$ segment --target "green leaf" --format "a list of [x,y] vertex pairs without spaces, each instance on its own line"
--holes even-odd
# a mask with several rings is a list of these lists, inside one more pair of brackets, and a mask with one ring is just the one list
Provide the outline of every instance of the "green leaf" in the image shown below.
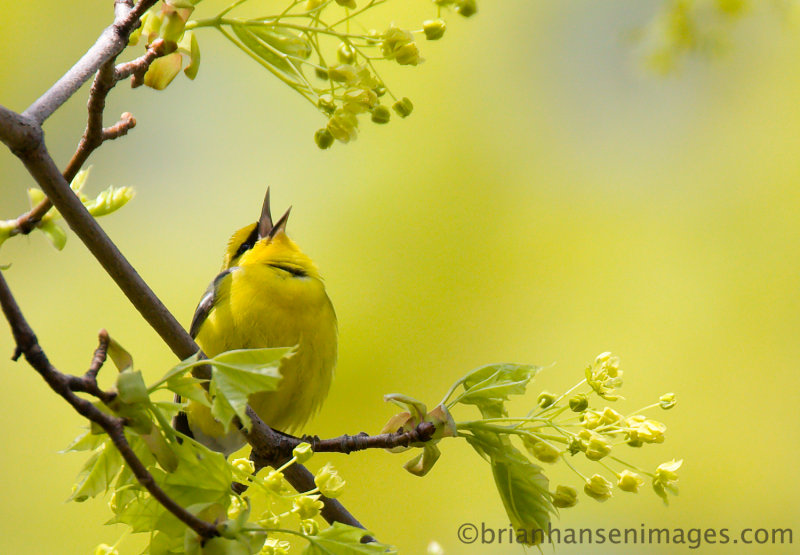
[[164,487],[177,502],[184,506],[204,503],[224,501],[223,505],[227,506],[231,483],[233,479],[232,473],[224,456],[209,449],[195,441],[184,439],[182,444],[172,447],[178,458],[178,465],[176,471],[166,475],[164,479]]
[[227,429],[233,417],[232,412],[239,417],[245,427],[249,427],[251,420],[245,415],[249,395],[266,391],[274,391],[279,385],[281,378],[279,366],[282,359],[294,352],[293,348],[266,348],[262,349],[249,349],[226,351],[206,361],[212,366],[212,391],[213,395],[212,413],[222,424]]
[[414,458],[408,461],[404,466],[405,469],[412,474],[421,477],[427,474],[432,468],[441,455],[440,451],[433,441],[424,445],[421,453]]
[[115,340],[113,338],[109,338],[109,344],[107,353],[120,373],[133,367],[133,360],[131,354],[125,349]]
[[303,551],[303,555],[357,555],[381,553],[390,554],[398,553],[393,547],[378,542],[364,543],[360,541],[365,535],[372,535],[369,531],[336,522],[332,526],[312,536],[305,536],[309,543]]
[[121,469],[123,460],[119,452],[109,439],[93,454],[84,466],[79,476],[79,483],[69,499],[80,502],[107,491],[110,485]]
[[527,386],[530,381],[541,368],[536,366],[505,363],[485,366],[477,369],[466,376],[462,381],[464,392],[458,398],[459,403],[477,405],[485,418],[501,416],[505,414],[504,402],[508,400],[508,396],[514,394],[524,394]]
[[150,66],[144,77],[144,84],[156,90],[162,90],[166,88],[180,71],[182,64],[182,56],[179,52],[174,52],[165,56],[156,59]]
[[[540,535],[534,535],[533,530],[539,529],[547,531],[550,520],[550,513],[555,513],[549,490],[549,481],[541,467],[533,463],[511,444],[510,439],[494,434],[481,434],[476,437],[481,448],[478,453],[489,457],[495,484],[513,528],[522,533],[523,543],[531,544],[537,543],[542,539]],[[474,440],[469,442],[475,447]]]
[[206,363],[206,359],[200,360],[199,357],[199,353],[195,353],[195,354],[180,362],[169,370],[167,372],[160,380],[149,386],[148,390],[151,393],[172,378],[186,372],[192,368]]
[[141,371],[126,370],[119,373],[117,377],[116,387],[118,394],[120,400],[125,403],[132,404],[145,403],[149,401],[149,395]]
[[109,438],[103,434],[94,434],[90,432],[92,431],[88,429],[79,435],[64,449],[60,453],[84,451],[92,451],[96,449],[105,442]]
[[51,220],[43,220],[38,227],[48,238],[53,246],[58,250],[62,250],[66,244],[67,236],[63,229]]
[[171,391],[177,394],[184,399],[190,399],[206,406],[212,406],[207,393],[200,385],[206,381],[189,376],[174,376],[166,381],[166,387]]
[[82,191],[83,187],[91,172],[93,166],[88,166],[87,168],[79,171],[73,179],[70,184],[70,188],[77,193],[79,193]]

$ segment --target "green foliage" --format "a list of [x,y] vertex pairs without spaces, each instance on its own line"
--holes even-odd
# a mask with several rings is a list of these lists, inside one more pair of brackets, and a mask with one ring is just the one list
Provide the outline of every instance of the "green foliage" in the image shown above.
[[[89,212],[96,217],[104,216],[112,213],[124,206],[134,195],[133,189],[129,187],[118,187],[110,186],[93,198],[88,197],[81,191],[91,171],[91,166],[85,170],[80,170],[70,185]],[[67,236],[63,228],[57,222],[61,215],[52,207],[34,227],[40,230],[57,250],[62,250],[66,244]],[[6,240],[21,233],[17,219],[0,220],[0,246]],[[47,199],[45,195],[40,189],[30,188],[27,192],[31,209]]]
[[[275,9],[270,4],[256,0],[239,0],[215,16],[207,19],[190,19],[199,1],[181,0],[166,0],[147,11],[141,26],[128,43],[135,46],[143,36],[148,46],[158,39],[164,39],[167,54],[152,63],[144,78],[146,85],[158,90],[165,89],[182,70],[192,80],[199,70],[200,50],[194,30],[213,27],[244,53],[315,106],[327,120],[326,125],[315,133],[314,140],[321,150],[330,148],[334,140],[346,143],[357,138],[360,114],[370,113],[372,122],[383,124],[390,120],[389,104],[402,117],[408,117],[413,107],[411,101],[394,95],[378,72],[376,66],[377,61],[389,61],[404,66],[416,66],[422,62],[418,39],[440,40],[447,30],[442,11],[448,9],[466,18],[478,12],[475,0],[437,0],[432,7],[434,19],[423,21],[417,30],[400,29],[392,23],[392,13],[387,13],[383,29],[364,30],[365,13],[390,2],[386,0],[285,0],[282,7],[270,14],[255,18],[235,17],[229,14],[239,7],[265,4],[265,9]],[[390,99],[386,105],[381,102],[386,94]]]
[[364,555],[378,553],[398,553],[394,549],[379,543],[361,543],[361,539],[366,535],[370,535],[370,532],[340,523],[334,523],[332,526],[316,535],[308,536],[309,544],[303,551],[303,555],[326,555],[334,553],[338,555]]

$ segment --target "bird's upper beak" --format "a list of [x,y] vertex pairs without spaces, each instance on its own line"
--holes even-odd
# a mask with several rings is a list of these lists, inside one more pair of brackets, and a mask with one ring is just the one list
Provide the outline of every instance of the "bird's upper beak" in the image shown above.
[[257,223],[258,233],[258,239],[268,238],[272,238],[280,232],[285,233],[287,221],[291,210],[291,205],[287,210],[278,220],[277,222],[273,224],[270,206],[270,190],[268,187],[265,197],[260,218]]

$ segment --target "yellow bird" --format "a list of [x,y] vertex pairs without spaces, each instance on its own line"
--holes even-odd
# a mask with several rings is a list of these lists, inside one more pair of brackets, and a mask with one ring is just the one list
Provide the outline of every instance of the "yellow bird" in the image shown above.
[[[286,225],[291,208],[273,224],[268,188],[259,220],[236,231],[229,240],[221,269],[200,301],[191,324],[190,333],[207,356],[212,357],[222,352],[235,349],[297,346],[296,354],[284,360],[280,369],[283,377],[277,391],[260,393],[250,396],[250,405],[265,423],[274,429],[288,433],[296,432],[318,410],[328,393],[337,356],[337,324],[334,310],[316,266],[286,234]],[[196,439],[213,449],[229,454],[244,445],[244,437],[236,429],[224,430],[205,405],[190,401],[187,411],[188,425]]]

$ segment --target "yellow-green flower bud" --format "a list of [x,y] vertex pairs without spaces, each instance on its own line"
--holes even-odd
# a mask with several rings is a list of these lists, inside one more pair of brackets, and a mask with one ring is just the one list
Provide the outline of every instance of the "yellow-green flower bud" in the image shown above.
[[539,460],[543,462],[552,463],[556,462],[559,458],[561,453],[558,449],[543,441],[539,441],[532,446],[531,450],[534,456]]
[[94,555],[119,555],[119,551],[115,548],[104,543],[98,545],[95,550]]
[[331,80],[348,84],[354,84],[358,79],[356,70],[351,64],[342,64],[328,69],[328,76]]
[[413,105],[411,101],[407,97],[403,97],[403,98],[394,103],[392,107],[395,112],[403,118],[407,117],[412,113],[413,109]]
[[667,410],[673,408],[676,403],[675,393],[668,393],[661,396],[659,400],[659,404],[662,409]]
[[290,542],[283,540],[279,540],[272,538],[268,538],[264,543],[259,555],[288,555],[290,547]]
[[611,448],[607,440],[603,436],[595,435],[589,440],[585,453],[586,457],[590,460],[599,460],[606,456],[611,452]]
[[325,128],[321,128],[316,131],[314,137],[315,142],[318,147],[323,150],[330,148],[335,140],[332,134]]
[[307,11],[311,11],[317,8],[324,3],[324,0],[307,0],[305,6],[305,10]]
[[633,493],[637,493],[640,486],[644,484],[643,478],[637,474],[627,469],[624,469],[619,476],[618,486],[621,490]]
[[250,459],[244,458],[238,458],[231,462],[232,466],[242,473],[249,475],[255,473],[255,468],[254,464]]
[[330,463],[328,463],[320,469],[315,476],[314,481],[322,494],[330,498],[335,498],[342,494],[345,484],[345,482]]
[[313,455],[313,451],[311,445],[308,443],[304,442],[295,447],[292,453],[298,464],[303,464],[310,459]]
[[567,451],[572,455],[574,455],[581,451],[585,450],[586,445],[577,438],[573,436],[569,438],[567,446]]
[[558,508],[568,508],[577,504],[577,491],[573,488],[568,486],[561,485],[557,486],[555,494],[553,494],[553,505]]
[[321,67],[315,67],[315,75],[320,79],[324,81],[330,80],[329,79],[329,72],[327,68]]
[[552,406],[556,399],[556,397],[554,394],[545,391],[539,394],[537,401],[538,406],[543,409]]
[[324,506],[323,502],[319,500],[320,495],[302,495],[295,498],[293,502],[293,512],[297,513],[300,519],[312,519],[319,515],[320,511]]
[[461,15],[465,17],[469,17],[477,13],[477,5],[475,0],[456,0],[455,5],[455,11]]
[[393,54],[396,61],[401,65],[411,65],[416,66],[422,61],[418,47],[413,41],[397,48]]
[[166,88],[180,71],[182,66],[182,55],[176,51],[170,54],[156,59],[150,66],[144,77],[144,84],[156,90],[162,90]]
[[585,411],[588,407],[588,397],[584,394],[578,394],[569,399],[569,404],[571,411],[579,413]]
[[586,410],[582,415],[582,422],[583,426],[587,429],[593,429],[598,427],[602,422],[602,415],[593,410]]
[[337,57],[339,61],[343,64],[351,64],[355,61],[355,57],[356,53],[352,46],[346,43],[342,42],[339,46],[337,50]]
[[665,503],[668,503],[667,491],[674,494],[678,494],[677,482],[678,478],[677,471],[682,464],[683,460],[678,461],[674,460],[662,464],[657,467],[653,481],[653,488],[656,494],[660,496]]
[[377,105],[378,99],[374,91],[368,89],[354,88],[350,88],[344,92],[343,97],[344,109],[355,114],[365,112]]
[[380,105],[373,109],[372,113],[371,118],[374,123],[383,124],[390,122],[391,113],[389,109],[384,106]]
[[307,536],[312,536],[318,534],[319,530],[319,526],[315,519],[306,519],[300,521],[299,526],[302,533]]
[[621,421],[623,419],[623,415],[613,409],[609,407],[605,407],[600,417],[600,421],[602,425],[614,424]]
[[263,481],[264,485],[271,490],[277,493],[281,493],[283,490],[283,474],[276,470],[271,470],[268,474]]
[[444,20],[440,19],[436,19],[434,20],[427,20],[423,22],[423,29],[427,40],[438,40],[443,36],[446,29],[446,24]]
[[589,480],[587,480],[584,486],[584,492],[591,497],[601,502],[606,500],[612,496],[612,483],[603,476],[595,473]]
[[346,144],[357,137],[357,128],[358,122],[356,116],[347,110],[341,109],[337,109],[329,120],[326,128],[335,139]]
[[357,5],[355,0],[335,0],[338,5],[345,7],[349,9],[356,9]]

